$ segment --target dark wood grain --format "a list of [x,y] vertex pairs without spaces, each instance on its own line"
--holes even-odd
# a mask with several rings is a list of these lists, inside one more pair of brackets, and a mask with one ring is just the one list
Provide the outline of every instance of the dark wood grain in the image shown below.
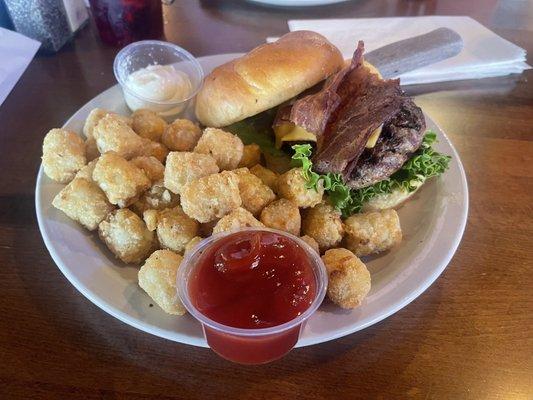
[[[462,157],[468,175],[471,200],[469,219],[464,239],[446,271],[422,296],[393,316],[365,330],[331,342],[293,351],[286,358],[265,366],[247,367],[230,364],[206,350],[169,342],[131,328],[98,309],[69,284],[48,255],[35,222],[34,187],[41,149],[41,139],[47,130],[60,125],[83,104],[114,83],[111,65],[117,49],[103,46],[89,26],[56,56],[37,56],[0,109],[0,396],[4,399],[279,399],[297,398],[374,399],[525,399],[533,397],[533,286],[532,282],[533,192],[533,73],[485,80],[435,84],[408,88],[421,106],[447,131]],[[264,41],[264,37],[287,32],[287,18],[364,17],[435,14],[448,15],[470,15],[504,37],[533,52],[533,21],[530,2],[517,0],[426,1],[358,0],[328,7],[291,10],[269,8],[238,2],[185,0],[165,9],[167,38],[199,55],[244,51]]]

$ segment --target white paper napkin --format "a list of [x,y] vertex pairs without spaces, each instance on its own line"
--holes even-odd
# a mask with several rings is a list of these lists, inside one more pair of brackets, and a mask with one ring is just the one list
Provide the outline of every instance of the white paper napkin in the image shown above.
[[[289,29],[293,31],[298,30],[313,30],[323,35],[339,48],[345,58],[351,58],[358,40],[363,40],[365,44],[365,51],[368,52],[394,42],[427,33],[437,28],[444,27],[450,28],[460,34],[464,42],[464,48],[460,54],[452,58],[404,74],[400,76],[403,85],[501,76],[519,72],[531,68],[526,62],[526,51],[494,33],[470,17],[435,16],[417,17],[370,18],[356,19],[294,20],[288,21]],[[276,38],[268,38],[269,42]]]
[[0,27],[0,105],[1,105],[17,82],[27,67],[40,46],[40,42],[26,37],[20,34]]

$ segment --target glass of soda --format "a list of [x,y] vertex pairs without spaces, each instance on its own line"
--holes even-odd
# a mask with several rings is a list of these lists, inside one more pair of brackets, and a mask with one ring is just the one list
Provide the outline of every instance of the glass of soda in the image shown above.
[[123,46],[136,41],[147,39],[157,39],[163,36],[162,0],[89,0],[93,17],[101,39],[105,43],[114,46]]

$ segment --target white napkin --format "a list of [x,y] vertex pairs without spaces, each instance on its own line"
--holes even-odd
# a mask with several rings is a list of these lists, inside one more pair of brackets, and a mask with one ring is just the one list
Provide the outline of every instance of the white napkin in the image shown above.
[[[527,51],[502,38],[476,21],[469,17],[435,16],[414,17],[307,20],[292,20],[288,21],[290,31],[303,30],[313,30],[323,35],[339,48],[345,58],[351,58],[358,40],[363,40],[365,44],[365,51],[368,52],[394,42],[423,34],[441,27],[447,27],[457,32],[463,38],[464,48],[460,54],[452,58],[404,74],[400,76],[403,85],[501,76],[519,72],[531,68],[525,61]],[[268,38],[267,41],[272,41],[277,38]]]
[[25,70],[40,46],[40,42],[26,37],[18,33],[2,28],[0,28],[0,105],[2,104]]

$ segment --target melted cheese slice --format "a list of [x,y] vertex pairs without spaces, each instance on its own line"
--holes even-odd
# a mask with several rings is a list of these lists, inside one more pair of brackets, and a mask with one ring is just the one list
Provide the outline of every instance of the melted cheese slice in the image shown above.
[[[375,146],[380,135],[383,127],[383,125],[382,125],[376,129],[371,135],[368,140],[365,146],[367,148],[372,148]],[[373,74],[378,75],[380,79],[384,79],[383,78],[378,69],[368,62],[364,60],[364,67],[369,70],[369,72]]]
[[276,147],[280,148],[284,142],[296,142],[301,141],[312,142],[316,142],[316,136],[303,128],[292,123],[287,122],[281,125],[274,127],[274,129],[276,140]]
[[367,148],[372,148],[376,145],[377,141],[378,140],[382,130],[383,125],[382,125],[373,131],[368,140],[365,146]]
[[[297,142],[301,141],[310,142],[316,142],[316,136],[303,128],[292,123],[287,122],[281,125],[274,127],[274,129],[276,140],[276,147],[280,148],[284,142]],[[372,133],[367,142],[365,148],[373,148],[377,142],[382,130],[383,124]],[[371,64],[364,60],[364,67],[368,69],[370,73],[378,75],[382,80],[382,77],[377,68],[376,68]]]

